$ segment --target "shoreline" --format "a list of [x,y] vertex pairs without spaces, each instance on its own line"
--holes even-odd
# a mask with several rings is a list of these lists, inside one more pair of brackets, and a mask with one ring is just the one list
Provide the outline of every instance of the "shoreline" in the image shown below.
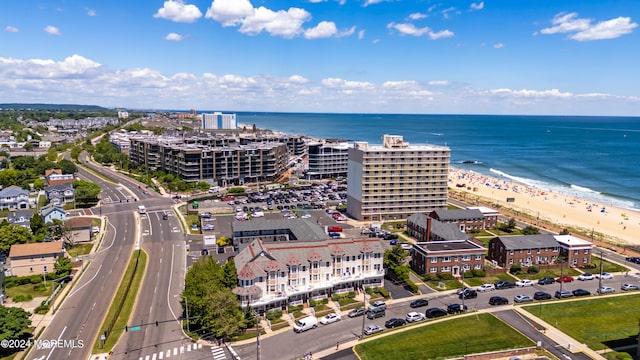
[[601,241],[622,246],[633,245],[640,246],[640,239],[634,235],[640,233],[640,211],[606,204],[577,196],[572,196],[549,190],[522,184],[517,182],[484,175],[470,170],[450,167],[449,176],[450,192],[461,194],[462,199],[471,200],[479,200],[490,204],[495,208],[507,208],[519,213],[525,214],[537,222],[542,221],[591,236],[593,241]]

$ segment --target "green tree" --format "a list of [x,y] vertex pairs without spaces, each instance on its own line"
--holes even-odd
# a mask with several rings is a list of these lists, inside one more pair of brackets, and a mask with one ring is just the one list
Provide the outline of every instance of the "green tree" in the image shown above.
[[61,159],[57,164],[58,167],[62,170],[63,174],[73,174],[77,172],[77,167],[72,161],[65,159]]
[[12,161],[13,167],[14,169],[23,171],[35,167],[36,159],[35,157],[31,156],[18,156],[20,157],[15,157]]
[[33,185],[34,189],[39,191],[43,189],[44,189],[45,183],[44,185],[44,180],[43,180],[40,178],[36,178],[35,180],[34,178]]
[[539,228],[529,225],[524,228],[523,227],[522,233],[525,235],[529,235],[538,234],[540,233]]
[[39,233],[45,230],[45,225],[43,217],[39,214],[35,213],[30,220],[30,228],[32,233],[35,234]]
[[58,156],[58,154],[55,148],[52,147],[47,151],[46,158],[49,161],[54,162],[57,160]]
[[77,161],[79,160],[79,156],[82,150],[82,148],[81,147],[76,145],[70,150],[70,154],[71,158],[75,161]]
[[72,183],[75,190],[76,207],[79,207],[92,205],[97,204],[98,201],[97,197],[101,190],[101,188],[96,184],[88,181],[80,180],[76,180]]
[[8,224],[0,227],[0,251],[8,252],[12,244],[23,244],[28,243],[32,241],[32,235],[29,229],[18,225],[12,224]]
[[60,256],[54,265],[55,273],[56,273],[56,277],[62,277],[71,274],[72,267],[73,265],[71,261],[68,257],[64,256]]
[[516,220],[514,218],[510,218],[507,224],[507,228],[509,232],[513,231],[516,227]]
[[24,150],[28,152],[33,150],[34,146],[33,143],[29,142],[26,142],[23,147]]
[[228,259],[225,264],[223,270],[223,277],[222,281],[224,286],[229,289],[233,289],[238,286],[238,282],[237,271],[234,260],[232,259]]
[[[6,307],[0,305],[0,340],[14,340],[23,338],[26,334],[27,329],[31,326],[30,313],[21,308],[15,307]],[[11,352],[11,351],[0,346],[0,355],[5,355]]]
[[394,245],[390,250],[386,250],[384,254],[384,258],[383,262],[385,268],[391,269],[395,269],[395,267],[400,266],[404,264],[404,260],[409,253],[399,245]]

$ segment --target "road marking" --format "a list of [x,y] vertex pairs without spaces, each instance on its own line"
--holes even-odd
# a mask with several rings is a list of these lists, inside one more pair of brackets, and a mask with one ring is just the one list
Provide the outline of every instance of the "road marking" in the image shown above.
[[[67,326],[65,326],[62,330],[58,338],[59,341],[62,337],[67,328]],[[54,346],[53,346],[50,351],[46,358],[48,360],[51,356],[52,352],[57,348]]]
[[100,265],[100,266],[92,278],[90,279],[84,284],[70,294],[69,295],[67,298],[71,298],[73,295],[86,286],[94,279],[96,278],[101,269],[102,265]]
[[158,355],[158,359],[160,360],[164,359],[163,358],[164,353],[162,352],[161,351]]
[[213,346],[212,348],[211,346],[211,352],[214,358],[214,359],[219,360],[226,359],[225,353],[223,348],[217,346]]

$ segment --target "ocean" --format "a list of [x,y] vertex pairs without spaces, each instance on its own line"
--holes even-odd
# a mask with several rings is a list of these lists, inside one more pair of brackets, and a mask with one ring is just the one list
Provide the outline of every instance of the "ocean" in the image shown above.
[[448,146],[451,150],[451,166],[471,170],[486,175],[518,182],[523,184],[629,209],[640,210],[640,118],[634,117],[540,116],[448,115],[352,114],[291,113],[271,113],[237,112],[237,122],[286,133],[380,144],[383,134],[402,135],[410,144],[432,144]]

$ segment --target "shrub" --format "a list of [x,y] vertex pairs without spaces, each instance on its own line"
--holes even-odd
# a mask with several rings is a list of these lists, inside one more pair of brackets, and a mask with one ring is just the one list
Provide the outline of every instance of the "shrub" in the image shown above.
[[387,298],[389,297],[389,294],[387,290],[383,288],[377,287],[376,289],[376,293],[380,294],[382,297]]
[[463,277],[466,278],[473,278],[474,276],[474,275],[471,271],[467,271],[463,273]]
[[374,293],[374,289],[370,287],[366,287],[368,288],[365,288],[365,292],[370,295],[372,295]]
[[44,302],[41,305],[34,309],[34,312],[38,314],[45,314],[49,311],[50,307],[49,305],[45,305]]
[[43,278],[39,275],[32,275],[30,278],[30,283],[33,284],[37,284],[43,281]]
[[316,300],[312,299],[310,299],[309,302],[309,306],[311,307],[315,307],[317,304]]
[[321,301],[321,303],[326,305],[327,303],[328,305],[329,299],[327,298],[323,298]]
[[528,267],[527,272],[530,274],[535,274],[539,273],[539,268],[537,266],[533,265]]
[[274,310],[267,312],[266,317],[266,318],[271,321],[272,320],[281,318],[283,313],[282,314],[282,310]]
[[353,299],[356,297],[356,293],[354,291],[350,291],[347,296],[348,298]]
[[406,280],[406,283],[409,288],[410,288],[412,293],[417,294],[419,293],[418,287],[414,282],[410,280]]
[[582,266],[583,269],[594,269],[598,267],[596,266],[598,265],[592,263]]
[[486,276],[486,272],[482,270],[479,270],[475,269],[471,271],[474,277],[484,277]]
[[288,312],[291,313],[295,313],[296,311],[300,311],[305,307],[302,305],[291,305],[289,306],[288,307]]
[[337,301],[336,302],[340,300],[342,296],[341,295],[337,293],[333,293],[331,297],[333,301]]
[[37,292],[42,292],[46,291],[46,287],[45,287],[44,283],[39,283],[41,284],[34,285],[33,289]]
[[438,273],[437,275],[440,280],[453,280],[455,279],[453,275],[448,273]]
[[515,275],[519,274],[522,270],[522,268],[520,264],[515,264],[513,265],[512,265],[509,271],[510,273]]
[[33,300],[31,295],[18,295],[13,298],[13,300],[16,302],[24,302]]

